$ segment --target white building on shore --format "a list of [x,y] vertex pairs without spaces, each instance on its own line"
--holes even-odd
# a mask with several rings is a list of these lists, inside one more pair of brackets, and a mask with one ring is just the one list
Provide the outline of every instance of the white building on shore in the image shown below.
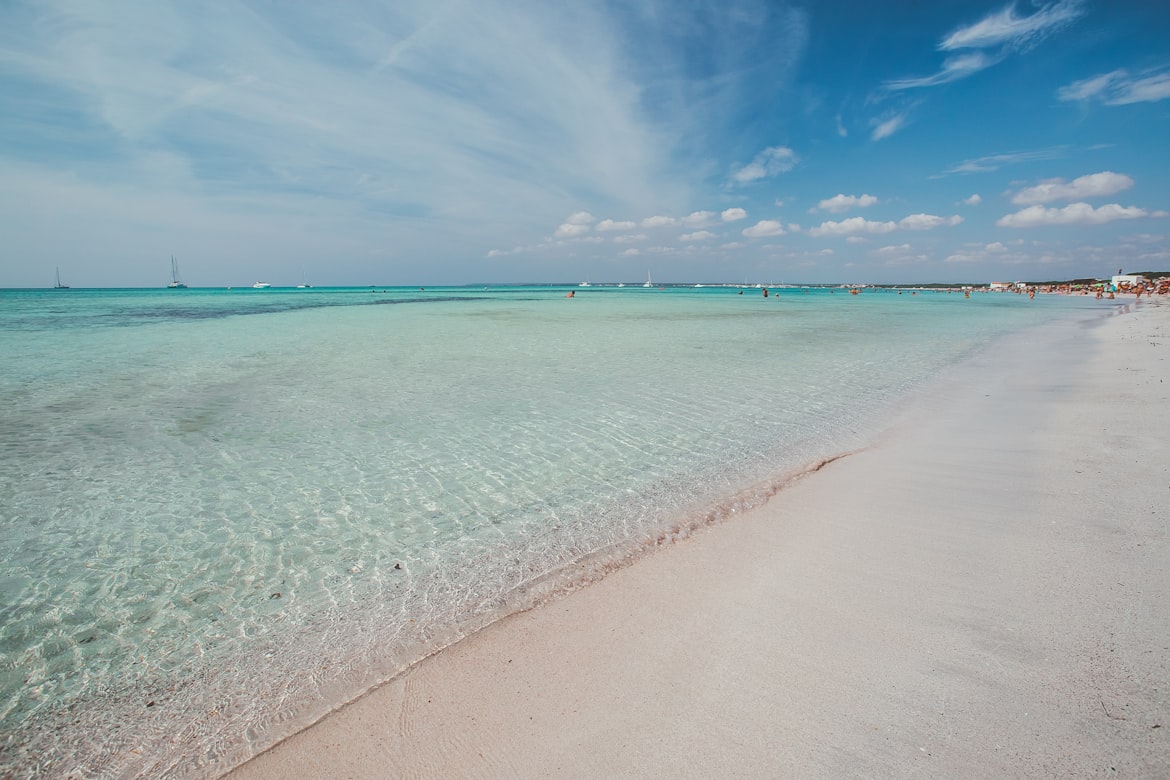
[[1130,274],[1118,274],[1111,277],[1111,287],[1113,291],[1119,290],[1122,285],[1136,286],[1146,281],[1144,277],[1140,275]]

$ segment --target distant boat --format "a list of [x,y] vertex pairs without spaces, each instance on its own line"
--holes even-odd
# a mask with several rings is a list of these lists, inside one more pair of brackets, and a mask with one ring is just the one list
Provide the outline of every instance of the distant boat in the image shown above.
[[172,269],[172,282],[167,285],[167,289],[186,289],[187,285],[182,282],[178,271],[176,259],[172,255],[171,259]]
[[618,283],[617,287],[622,288],[624,288],[625,284],[623,283]]
[[69,289],[69,286],[61,284],[60,279],[59,270],[59,266],[56,270],[56,281],[53,289]]
[[258,281],[251,286],[255,289],[262,289],[269,288],[271,284]]
[[591,286],[590,282],[586,281],[579,283],[579,287],[591,287]]
[[647,280],[642,286],[645,288],[652,288],[653,284],[651,278],[649,270],[647,276]]
[[305,276],[303,266],[302,268],[302,280],[301,284],[297,285],[297,289],[307,289],[313,286],[309,284],[305,280]]

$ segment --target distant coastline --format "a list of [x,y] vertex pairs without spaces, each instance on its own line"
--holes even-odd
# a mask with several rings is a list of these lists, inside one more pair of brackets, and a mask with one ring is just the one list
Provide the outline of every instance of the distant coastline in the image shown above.
[[[882,290],[973,291],[1012,291],[1018,289],[1052,293],[1089,291],[1111,283],[1111,279],[1080,277],[1076,278],[1001,282],[987,281],[872,283],[866,282],[767,282],[685,281],[655,282],[654,288],[675,289],[697,287],[723,289],[836,289],[849,288]],[[308,288],[295,283],[265,287],[265,292],[346,290],[363,291],[387,289],[417,289],[422,292],[440,289],[523,288],[575,288],[580,286],[578,282],[523,281],[519,282],[475,282],[452,284],[430,283],[414,284],[316,285]],[[23,291],[48,290],[112,290],[145,291],[160,289],[156,286],[116,286],[80,287],[72,285],[68,287],[4,287],[0,290]],[[1163,295],[1170,282],[1170,270],[1156,271],[1139,271],[1132,274],[1145,280],[1149,289],[1144,291]],[[192,291],[222,291],[257,292],[249,282],[231,285],[187,285],[186,289]],[[604,289],[623,288],[631,292],[643,286],[630,282],[613,281],[609,282],[593,282],[589,287]]]

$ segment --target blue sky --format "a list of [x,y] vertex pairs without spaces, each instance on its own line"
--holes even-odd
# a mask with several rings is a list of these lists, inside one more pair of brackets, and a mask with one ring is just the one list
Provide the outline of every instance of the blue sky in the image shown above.
[[1170,268],[1170,3],[1081,0],[999,2],[688,0],[614,1],[435,0],[343,3],[11,0],[0,5],[0,287],[49,286],[56,266],[72,286],[158,286],[168,281],[172,254],[192,287],[251,284],[450,284],[529,281],[701,281],[902,283],[1067,278]]

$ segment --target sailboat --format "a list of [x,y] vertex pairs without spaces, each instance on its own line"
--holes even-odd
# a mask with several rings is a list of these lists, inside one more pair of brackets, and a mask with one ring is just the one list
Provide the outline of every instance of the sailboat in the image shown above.
[[53,289],[69,289],[69,286],[61,284],[60,280],[59,267],[56,267],[56,281]]
[[167,285],[167,289],[186,289],[187,285],[181,281],[178,270],[176,260],[173,255],[171,258],[172,270],[172,282]]
[[647,280],[642,286],[645,288],[649,288],[653,287],[651,276],[648,269]]

